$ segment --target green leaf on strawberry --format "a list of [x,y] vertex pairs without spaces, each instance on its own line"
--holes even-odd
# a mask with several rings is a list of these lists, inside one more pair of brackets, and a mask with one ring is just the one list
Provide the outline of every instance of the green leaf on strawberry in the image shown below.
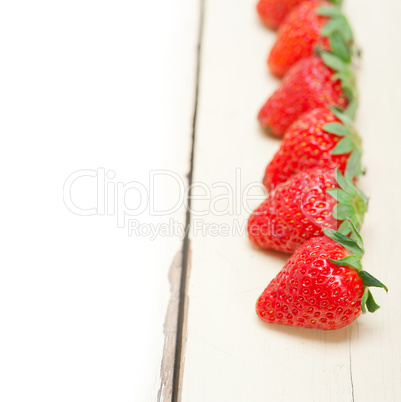
[[328,123],[323,126],[323,129],[327,132],[343,137],[338,143],[330,152],[331,154],[336,155],[351,153],[351,154],[347,162],[347,165],[345,173],[352,178],[357,178],[362,174],[361,161],[361,157],[362,151],[361,140],[355,129],[353,128],[351,119],[344,113],[335,108],[331,108],[332,113],[344,123]]
[[[354,240],[347,236],[339,232],[332,229],[324,229],[323,231],[325,235],[349,250],[353,255],[355,257],[359,260],[361,259],[364,253],[364,249]],[[342,259],[338,260],[332,260],[332,262],[338,265],[342,265]],[[350,266],[349,264],[346,266]],[[354,267],[356,266],[352,265]]]
[[334,31],[330,36],[330,44],[331,50],[333,54],[339,57],[343,60],[350,63],[352,55],[351,50],[345,41],[343,35],[338,31]]
[[335,155],[343,154],[351,152],[354,148],[354,145],[352,139],[349,137],[351,136],[346,136],[337,144],[335,148],[333,148],[330,152]]
[[343,14],[340,8],[338,7],[334,7],[320,6],[316,11],[317,14],[322,16],[333,17],[337,17]]
[[355,95],[352,100],[349,103],[345,111],[346,117],[347,115],[350,119],[354,119],[358,105],[358,101]]
[[346,136],[350,134],[350,130],[344,125],[339,123],[328,123],[324,125],[323,128],[326,132],[341,136]]
[[334,54],[329,52],[324,51],[320,51],[320,54],[325,64],[332,69],[337,72],[338,72],[333,79],[334,80],[341,79],[341,75],[345,76],[346,78],[350,68],[348,64],[340,58]]
[[366,306],[365,305],[361,303],[361,308],[363,313],[366,313],[366,308],[367,306],[368,311],[372,313],[379,309],[380,307],[375,301],[373,297],[373,296],[368,288],[365,288],[365,292],[367,293],[366,304]]
[[359,274],[365,286],[367,286],[383,288],[387,291],[388,291],[387,287],[381,282],[372,276],[372,275],[365,271],[361,271]]
[[325,64],[336,72],[333,77],[333,80],[340,80],[343,89],[347,97],[351,108],[349,114],[352,118],[355,113],[356,105],[353,100],[357,98],[357,92],[355,82],[355,78],[350,65],[353,54],[359,54],[354,44],[353,33],[347,18],[343,14],[337,4],[332,7],[323,6],[316,9],[316,15],[324,16],[329,18],[327,22],[320,31],[321,36],[328,38],[330,46],[330,52],[324,51],[317,49],[318,54],[320,54]]
[[349,43],[353,40],[353,34],[352,30],[348,21],[337,5],[332,7],[320,7],[316,10],[316,14],[324,16],[331,17],[330,18],[326,25],[321,29],[321,35],[330,37],[334,32],[340,33],[348,47],[350,45],[353,43]]
[[364,248],[363,241],[351,218],[348,217],[345,221],[349,229],[350,236],[348,237],[341,233],[330,229],[324,229],[323,232],[330,238],[344,247],[352,253],[346,257],[336,260],[329,258],[329,261],[337,265],[353,268],[359,275],[365,288],[361,302],[361,308],[363,313],[365,313],[366,309],[370,312],[376,311],[379,307],[374,300],[373,296],[368,287],[377,287],[382,288],[388,293],[388,288],[380,281],[367,272],[363,270],[361,262],[364,252]]
[[[341,109],[336,106],[333,106],[329,108],[336,117],[343,123],[348,126],[352,126],[353,124],[353,120],[352,122],[354,115],[350,116],[350,114],[345,111],[345,112]],[[354,106],[355,107],[357,107],[357,103],[355,99]],[[347,111],[348,109],[351,106],[348,106]]]
[[367,198],[363,192],[356,187],[348,175],[343,176],[337,168],[335,175],[339,188],[326,189],[326,192],[338,202],[333,208],[332,214],[334,218],[340,221],[343,221],[338,230],[343,236],[347,236],[352,231],[347,221],[349,218],[358,229],[362,226],[364,215],[367,210]]

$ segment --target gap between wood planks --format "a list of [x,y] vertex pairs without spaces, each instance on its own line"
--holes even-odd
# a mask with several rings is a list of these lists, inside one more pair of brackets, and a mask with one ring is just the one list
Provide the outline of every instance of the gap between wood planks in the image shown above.
[[[188,192],[188,200],[186,216],[186,235],[183,244],[183,253],[181,279],[179,301],[179,305],[177,323],[177,331],[174,368],[172,396],[172,401],[176,402],[181,400],[182,383],[184,362],[183,355],[185,345],[186,333],[187,291],[187,285],[190,261],[190,248],[189,229],[191,222],[191,216],[190,212],[191,204],[191,191]],[[190,160],[190,166],[188,176],[188,185],[191,186],[193,181],[194,154],[196,135],[196,129],[198,106],[200,75],[201,56],[204,19],[205,0],[199,0],[199,24],[196,63],[195,94],[192,128],[192,138]]]
[[[185,360],[184,355],[186,339],[188,299],[187,294],[187,290],[191,261],[191,252],[189,234],[191,219],[190,209],[191,205],[191,190],[188,194],[186,217],[185,225],[186,233],[183,243],[182,253],[178,252],[170,268],[169,276],[171,291],[171,298],[165,320],[165,342],[161,367],[161,383],[157,398],[158,402],[163,402],[169,399],[173,402],[181,402],[182,384]],[[189,187],[193,182],[194,153],[196,137],[196,127],[198,111],[198,106],[202,41],[204,24],[205,4],[206,0],[199,0],[199,25],[197,45],[194,106],[192,125],[192,132],[189,173],[187,175]],[[352,361],[351,350],[352,332],[350,332],[349,339],[349,361],[351,393],[352,402],[354,401],[354,388],[352,372]],[[176,268],[179,272],[174,272]],[[170,335],[175,333],[175,337]],[[180,278],[176,277],[180,274]]]
[[[171,295],[164,326],[165,338],[165,342],[161,367],[161,382],[157,398],[158,402],[170,400],[174,402],[181,401],[182,382],[184,362],[184,353],[186,338],[186,321],[188,301],[187,296],[187,286],[190,267],[190,246],[189,231],[191,220],[190,208],[191,206],[191,190],[188,195],[185,227],[186,233],[183,243],[182,253],[178,253],[171,266],[169,275]],[[199,0],[199,25],[197,42],[194,107],[192,123],[190,162],[188,177],[188,186],[192,186],[193,178],[194,155],[199,89],[201,56],[204,16],[205,0]],[[180,269],[180,278],[176,278],[174,273],[179,257],[181,260]],[[176,288],[179,280],[179,289]],[[170,335],[175,333],[175,337]]]

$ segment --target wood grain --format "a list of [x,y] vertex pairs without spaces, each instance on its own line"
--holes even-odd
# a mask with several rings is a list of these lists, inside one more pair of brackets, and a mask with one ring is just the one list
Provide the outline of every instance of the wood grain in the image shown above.
[[178,252],[174,258],[169,270],[170,298],[164,324],[164,340],[163,355],[160,370],[160,387],[157,396],[157,401],[167,401],[171,400],[173,392],[174,371],[176,355],[177,335],[177,327],[179,310],[181,277],[182,273],[182,252]]

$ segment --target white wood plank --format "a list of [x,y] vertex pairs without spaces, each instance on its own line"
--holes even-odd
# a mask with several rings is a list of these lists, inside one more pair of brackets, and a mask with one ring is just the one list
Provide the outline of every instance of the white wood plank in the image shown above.
[[[127,226],[118,229],[116,213],[99,216],[78,216],[68,211],[63,202],[63,185],[68,176],[77,170],[102,168],[115,171],[116,177],[107,181],[113,185],[138,181],[149,190],[149,170],[170,169],[185,181],[189,168],[194,100],[199,8],[197,1],[174,0],[169,2],[158,0],[151,2],[74,0],[66,2],[40,1],[3,2],[0,15],[1,51],[3,61],[0,68],[3,143],[0,152],[2,174],[0,280],[1,324],[0,400],[5,401],[134,401],[156,400],[160,384],[160,372],[165,335],[163,326],[170,296],[169,269],[183,242],[178,235],[160,236],[153,240],[148,236],[129,236]],[[96,207],[96,180],[88,178],[78,180],[72,189],[74,202],[85,208]],[[179,196],[179,187],[170,180],[157,181],[155,201],[159,209],[171,208]],[[167,223],[171,219],[185,225],[185,209],[181,208],[168,216],[152,216],[148,209],[136,218],[143,224]],[[131,189],[126,198],[130,207],[137,205],[138,198]]]
[[364,260],[365,269],[369,272],[375,272],[389,287],[389,293],[376,292],[378,304],[383,307],[376,313],[359,321],[353,333],[351,346],[354,393],[356,401],[392,401],[401,400],[401,348],[399,340],[401,336],[401,313],[397,307],[401,292],[401,272],[398,268],[398,253],[401,236],[401,217],[398,211],[401,192],[397,176],[401,170],[401,139],[398,133],[399,119],[398,112],[401,108],[401,59],[399,54],[391,52],[399,41],[399,22],[397,16],[401,11],[400,2],[391,1],[378,7],[375,1],[347,0],[346,7],[357,36],[363,50],[363,55],[359,76],[359,87],[361,95],[361,103],[357,118],[357,126],[364,139],[364,161],[367,168],[367,175],[361,179],[361,185],[370,197],[369,210],[363,230],[366,249]]
[[[359,318],[357,323],[338,331],[324,332],[263,324],[253,311],[256,299],[285,263],[287,257],[258,250],[249,244],[245,235],[214,236],[209,233],[191,232],[192,264],[189,287],[188,340],[186,348],[183,393],[183,401],[354,401],[401,400],[400,365],[400,346],[401,328],[398,301],[401,291],[401,272],[398,268],[397,250],[400,237],[400,216],[397,211],[400,192],[396,176],[400,169],[401,140],[398,131],[398,111],[401,105],[400,57],[397,52],[399,4],[394,1],[379,5],[372,0],[346,0],[346,8],[363,51],[363,60],[359,75],[361,102],[357,124],[364,141],[364,161],[368,168],[368,174],[360,184],[372,199],[363,232],[367,251],[364,260],[365,269],[374,274],[390,286],[389,296],[379,290],[374,294],[382,309],[375,313]],[[235,188],[236,169],[241,168],[242,190],[250,183],[261,179],[265,166],[279,146],[279,141],[265,136],[259,129],[256,119],[258,109],[279,83],[268,74],[265,60],[276,35],[259,25],[253,0],[236,1],[206,1],[205,27],[202,45],[201,80],[195,155],[194,181],[208,184],[225,181]],[[207,224],[227,224],[232,232],[236,220],[243,223],[250,214],[242,208],[239,214],[217,216],[210,211],[210,201],[198,200],[193,203],[194,210],[208,210],[205,216],[192,218],[192,225],[198,219]],[[220,193],[221,189],[212,189],[212,197]]]

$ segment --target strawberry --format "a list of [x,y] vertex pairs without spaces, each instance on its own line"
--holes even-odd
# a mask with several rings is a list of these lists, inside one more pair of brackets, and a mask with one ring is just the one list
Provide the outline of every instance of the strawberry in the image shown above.
[[328,2],[323,0],[313,0],[309,1],[305,1],[291,11],[281,26],[278,32],[277,39],[270,52],[268,59],[268,64],[273,74],[282,77],[289,69],[293,65],[300,60],[314,54],[317,49],[322,50],[331,51],[346,62],[350,62],[352,51],[352,42],[353,36],[352,31],[347,20],[341,12],[340,8],[332,5]]
[[335,105],[344,110],[348,104],[353,111],[356,100],[356,92],[353,74],[348,65],[335,56],[329,53],[322,52],[320,56],[312,56],[302,60],[292,67],[285,76],[278,90],[268,99],[259,112],[258,118],[262,127],[267,129],[271,134],[282,137],[289,126],[304,113],[316,108]]
[[258,246],[265,249],[271,249],[288,253],[292,253],[310,238],[323,236],[323,229],[327,228],[339,230],[342,234],[347,234],[346,216],[350,218],[358,228],[362,225],[364,216],[367,209],[367,198],[361,191],[357,189],[350,178],[341,174],[338,169],[329,171],[318,167],[303,171],[293,176],[289,180],[275,188],[261,205],[253,212],[248,221],[248,231],[249,239]]
[[347,220],[351,233],[350,238],[331,230],[325,230],[326,236],[310,239],[297,250],[278,274],[270,283],[258,299],[256,305],[256,312],[261,319],[267,322],[309,328],[317,328],[325,330],[332,330],[341,328],[353,322],[361,313],[376,311],[379,307],[375,302],[369,288],[371,286],[384,288],[387,292],[387,287],[363,269],[360,261],[364,253],[363,241],[352,222]]
[[342,173],[346,172],[352,178],[357,178],[361,173],[360,161],[361,157],[361,140],[357,133],[352,126],[352,122],[350,118],[340,111],[333,108],[318,108],[304,114],[290,126],[286,133],[279,149],[266,169],[263,183],[268,190],[274,189],[277,185],[286,181],[292,176],[304,170],[316,167],[324,168],[328,170],[338,167]]
[[286,16],[292,9],[300,4],[303,0],[260,0],[257,5],[257,11],[263,23],[272,29],[277,29],[283,21]]

